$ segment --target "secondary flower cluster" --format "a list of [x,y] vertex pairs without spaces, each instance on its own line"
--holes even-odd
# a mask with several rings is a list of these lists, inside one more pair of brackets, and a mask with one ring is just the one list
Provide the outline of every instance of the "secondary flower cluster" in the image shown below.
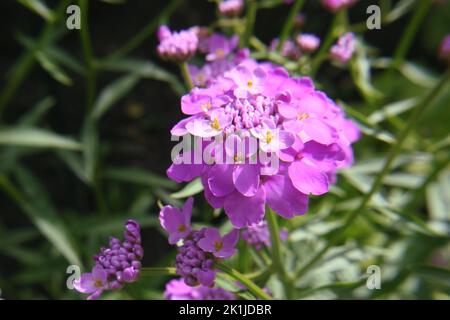
[[[297,60],[305,53],[311,53],[317,50],[320,44],[320,38],[312,34],[302,33],[304,34],[299,34],[295,37],[295,41],[290,39],[286,39],[281,48],[280,53],[283,56],[292,60]],[[270,51],[277,51],[279,44],[279,39],[275,38],[271,43],[269,47]]]
[[211,288],[203,285],[195,286],[194,287],[186,285],[184,281],[179,279],[174,279],[167,283],[164,295],[167,300],[235,300],[236,296],[232,293],[221,288],[215,287]]
[[242,0],[222,0],[222,1],[218,3],[218,8],[220,13],[226,16],[235,17],[233,16],[238,16],[243,10],[244,5],[244,1]]
[[[252,225],[247,228],[243,230],[241,235],[243,240],[248,244],[252,246],[257,250],[261,250],[264,247],[270,247],[271,245],[270,233],[268,227],[267,222],[264,220],[257,224]],[[288,235],[287,230],[282,229],[284,230],[280,230],[280,240],[285,241]]]
[[354,34],[349,32],[343,35],[338,39],[336,44],[332,46],[330,52],[331,58],[339,62],[344,63],[348,62],[352,57],[355,50],[356,42]]
[[87,299],[95,299],[99,297],[104,290],[113,290],[122,288],[127,283],[135,282],[139,277],[141,266],[141,260],[143,256],[143,249],[141,245],[140,226],[135,220],[128,220],[125,225],[125,230],[124,235],[125,241],[121,242],[118,238],[111,237],[108,248],[101,248],[100,253],[94,256],[95,264],[91,273],[84,273],[74,282],[74,286],[77,291],[90,294]]
[[158,36],[160,42],[157,48],[158,53],[163,59],[170,60],[176,62],[183,62],[185,61],[195,54],[199,42],[196,28],[192,28],[178,32],[173,32],[166,26],[161,26],[158,30],[157,36]]
[[222,237],[216,228],[203,228],[200,230],[192,230],[190,224],[193,203],[193,199],[189,198],[186,202],[181,210],[169,205],[165,206],[161,209],[159,217],[162,226],[169,234],[169,244],[175,244],[183,239],[182,243],[178,248],[178,253],[176,257],[176,270],[178,275],[182,276],[186,285],[191,286],[203,285],[209,287],[214,286],[214,282],[217,270],[214,267],[214,263],[219,260],[228,258],[235,254],[236,250],[235,247],[239,238],[239,234],[238,230],[234,230]]
[[[181,99],[182,112],[189,116],[176,124],[171,132],[176,136],[193,136],[203,140],[199,148],[212,157],[213,161],[193,161],[195,150],[184,150],[174,161],[167,173],[170,178],[178,182],[189,181],[197,177],[201,178],[206,199],[215,208],[223,207],[235,228],[241,228],[262,222],[266,204],[285,219],[307,212],[308,195],[320,195],[327,192],[330,184],[335,182],[336,169],[350,165],[353,159],[351,144],[359,138],[359,130],[353,122],[345,118],[344,111],[323,93],[316,90],[309,78],[292,78],[283,68],[267,63],[261,63],[247,59],[219,77],[206,88],[195,88]],[[256,150],[248,146],[248,142],[257,139]],[[233,159],[232,163],[222,161],[224,157]],[[225,147],[216,141],[227,140]],[[215,141],[207,141],[214,136]],[[267,157],[260,156],[262,151]]]

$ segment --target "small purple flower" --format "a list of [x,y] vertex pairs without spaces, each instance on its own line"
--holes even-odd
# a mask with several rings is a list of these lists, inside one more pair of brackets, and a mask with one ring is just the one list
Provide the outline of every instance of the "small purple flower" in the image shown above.
[[242,66],[238,66],[238,67],[232,70],[228,73],[226,77],[230,79],[235,83],[236,87],[233,92],[237,98],[247,98],[247,94],[256,94],[260,93],[263,89],[262,84],[264,79],[266,75],[264,71],[260,67],[252,71]]
[[[284,57],[286,57],[292,60],[297,60],[300,58],[301,54],[300,50],[295,43],[295,42],[290,39],[287,39],[284,43],[280,53]],[[279,38],[278,40],[277,38],[272,40],[269,47],[270,51],[276,51],[279,45]]]
[[183,30],[179,32],[171,32],[167,26],[161,26],[158,30],[157,35],[160,42],[157,48],[158,53],[163,59],[170,60],[176,62],[183,62],[187,60],[194,55],[197,49],[199,40],[198,39],[197,32],[196,28],[192,28],[187,30]]
[[218,258],[228,258],[236,253],[236,245],[239,239],[239,231],[236,229],[234,229],[223,237],[222,238],[219,232],[216,228],[208,228],[205,231],[204,239],[203,237],[198,243],[199,247],[203,250],[207,252],[213,253],[214,256]]
[[357,0],[322,0],[322,5],[326,8],[332,12],[336,12],[344,8],[350,7],[351,6],[357,2]]
[[236,49],[238,44],[239,38],[236,36],[229,38],[220,34],[215,33],[209,37],[208,42],[208,53],[206,56],[206,61],[213,61],[223,59],[229,55]]
[[442,60],[450,63],[450,34],[446,36],[445,36],[442,41],[439,48],[438,54],[440,59],[442,59]]
[[169,234],[169,244],[175,244],[181,239],[183,239],[189,235],[191,231],[190,222],[192,213],[193,203],[193,199],[194,198],[190,197],[183,206],[182,211],[169,205],[163,207],[160,212],[159,217],[161,225]]
[[244,1],[242,0],[222,0],[218,5],[219,11],[221,14],[232,17],[234,16],[238,16],[242,11],[244,6]]
[[341,63],[347,63],[352,57],[355,50],[356,42],[354,34],[349,32],[350,33],[346,33],[340,37],[335,45],[333,45],[330,51],[331,58]]
[[180,279],[173,279],[166,284],[166,288],[164,293],[165,299],[170,300],[235,300],[236,296],[232,293],[221,288],[213,287],[213,288],[201,285],[197,286],[190,286],[186,285],[184,281]]
[[123,242],[116,238],[111,237],[108,248],[101,248],[100,253],[94,256],[95,264],[91,273],[82,274],[80,278],[73,283],[76,290],[82,293],[90,293],[87,299],[95,299],[99,297],[104,290],[113,290],[122,288],[125,283],[135,282],[138,278],[140,274],[141,264],[140,260],[143,258],[143,250],[141,243],[140,226],[135,220],[128,220],[125,225],[125,230],[124,235],[125,241]]
[[91,273],[85,273],[81,274],[80,278],[74,281],[73,285],[76,290],[82,293],[91,294],[86,298],[89,300],[94,300],[100,296],[103,291],[107,289],[108,285],[107,280],[107,273],[101,266],[96,265],[93,268]]
[[318,49],[318,48],[320,44],[320,39],[316,36],[312,34],[301,34],[296,37],[296,42],[302,51],[310,53],[311,52],[313,52]]

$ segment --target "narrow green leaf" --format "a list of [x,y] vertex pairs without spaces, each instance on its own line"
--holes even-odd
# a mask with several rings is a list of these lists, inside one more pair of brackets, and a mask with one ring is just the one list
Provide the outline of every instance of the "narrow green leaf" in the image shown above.
[[110,168],[105,170],[105,177],[110,179],[132,183],[134,184],[148,186],[156,188],[163,188],[172,189],[176,188],[176,183],[164,177],[159,176],[145,170],[137,168]]
[[118,101],[132,90],[140,78],[135,74],[128,74],[111,83],[101,91],[93,107],[92,117],[97,120],[107,111]]
[[170,195],[172,198],[179,199],[186,198],[194,195],[200,193],[204,189],[202,184],[200,178],[198,178],[188,183],[184,188],[177,192],[173,193]]
[[53,148],[58,149],[81,150],[82,148],[80,143],[70,138],[64,137],[47,130],[35,128],[15,127],[4,127],[0,129],[0,145],[24,146],[38,148]]
[[45,3],[40,0],[17,0],[20,4],[34,12],[43,18],[47,21],[53,21],[54,19],[54,14],[51,9],[49,9]]

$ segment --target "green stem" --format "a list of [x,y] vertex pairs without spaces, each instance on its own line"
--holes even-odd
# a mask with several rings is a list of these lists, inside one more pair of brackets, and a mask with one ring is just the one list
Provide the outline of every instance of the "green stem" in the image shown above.
[[277,273],[284,287],[287,299],[292,299],[293,291],[292,282],[287,273],[285,269],[282,257],[281,248],[280,233],[275,213],[269,208],[267,208],[266,215],[267,220],[270,233],[271,241],[271,248],[273,268]]
[[347,17],[347,11],[344,9],[336,13],[334,16],[327,34],[321,45],[319,50],[315,56],[311,64],[311,70],[310,74],[313,78],[321,66],[323,61],[325,61],[328,56],[328,52],[334,41],[338,37],[339,33],[338,27]]
[[253,30],[256,17],[257,8],[257,1],[255,0],[247,0],[247,8],[245,28],[243,35],[241,39],[240,47],[243,48],[248,47],[250,39],[253,33]]
[[342,227],[336,230],[331,237],[327,245],[320,251],[302,268],[296,273],[296,279],[300,278],[316,264],[328,250],[338,242],[346,229],[351,225],[359,213],[363,211],[369,203],[373,196],[381,186],[384,178],[389,172],[394,161],[401,151],[403,143],[415,127],[423,114],[433,103],[436,99],[441,91],[450,79],[450,70],[448,70],[437,84],[420,102],[416,107],[405,126],[398,136],[396,144],[393,144],[390,149],[383,167],[373,183],[370,189],[363,197],[359,205],[349,213]]
[[88,15],[88,0],[79,0],[79,4],[81,11],[81,24],[80,37],[81,45],[83,50],[83,54],[86,66],[85,65],[86,89],[86,100],[88,113],[90,113],[92,109],[94,103],[96,88],[96,73],[95,69],[96,63],[91,44],[89,32]]
[[113,60],[118,59],[126,55],[135,49],[140,45],[147,39],[154,34],[158,26],[164,21],[168,19],[174,12],[185,0],[172,0],[158,15],[157,17],[150,19],[150,22],[139,32],[135,35],[127,42],[122,46],[108,56],[103,59],[106,60]]
[[159,276],[172,275],[176,275],[176,269],[172,267],[143,267],[140,272],[141,276],[146,277]]
[[282,49],[285,42],[288,38],[292,30],[294,24],[295,18],[298,13],[302,8],[304,3],[304,0],[296,0],[289,13],[288,17],[285,22],[279,37],[279,41],[278,48],[276,48],[280,51]]
[[228,275],[237,281],[238,281],[243,285],[254,295],[258,298],[262,299],[263,300],[270,300],[272,299],[268,294],[263,291],[263,289],[258,286],[252,281],[242,274],[240,273],[236,270],[224,264],[220,263],[216,263],[215,266],[220,270]]
[[188,90],[190,90],[194,88],[194,85],[191,77],[189,73],[188,66],[187,62],[183,62],[179,64],[180,71],[181,73]]
[[432,3],[432,1],[425,1],[421,0],[415,10],[403,34],[400,38],[400,41],[395,51],[393,58],[393,62],[390,66],[388,73],[390,75],[393,69],[400,67],[405,57],[411,46],[418,29],[424,18],[428,10]]

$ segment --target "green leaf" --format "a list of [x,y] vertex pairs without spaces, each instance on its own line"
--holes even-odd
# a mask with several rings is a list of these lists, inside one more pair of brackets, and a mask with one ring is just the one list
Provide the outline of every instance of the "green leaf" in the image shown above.
[[34,12],[43,18],[47,21],[53,21],[55,17],[54,18],[54,14],[51,9],[48,8],[46,4],[39,0],[17,0],[20,4]]
[[198,178],[190,182],[181,190],[170,195],[172,198],[179,199],[186,198],[194,195],[200,193],[204,189],[202,184],[200,178]]
[[107,111],[118,101],[127,94],[131,91],[138,81],[139,77],[135,74],[128,74],[111,83],[101,91],[93,107],[92,117],[97,120]]
[[36,57],[36,58],[39,63],[54,79],[63,84],[68,86],[73,84],[72,83],[72,79],[65,73],[65,71],[60,68],[57,63],[53,61],[44,53],[39,51],[35,53]]
[[365,98],[370,101],[375,99],[379,99],[383,97],[382,93],[373,86],[371,82],[371,65],[369,60],[367,56],[367,51],[366,47],[362,43],[358,41],[354,59],[351,60],[350,64],[350,68],[352,76],[357,87]]
[[20,186],[20,190],[16,187],[4,177],[0,177],[1,179],[0,183],[3,187],[29,217],[38,229],[53,245],[70,263],[81,266],[81,261],[78,255],[74,241],[64,223],[57,214],[47,194],[43,185],[26,169],[18,165],[15,169],[14,174]]
[[377,124],[387,119],[398,115],[413,108],[420,100],[416,97],[411,98],[391,103],[372,113],[368,118],[369,122],[373,125]]
[[98,149],[99,141],[98,134],[95,122],[91,118],[87,118],[84,123],[82,129],[81,135],[81,139],[83,144],[83,149],[84,175],[89,183],[93,183],[96,170],[98,153]]
[[172,74],[157,65],[146,60],[134,59],[127,58],[115,61],[107,61],[100,65],[100,68],[106,70],[111,71],[132,73],[138,75],[143,78],[152,79],[167,82],[177,94],[182,95],[185,91],[183,84]]
[[37,148],[53,148],[58,149],[81,150],[82,148],[80,143],[72,139],[58,135],[50,131],[36,128],[16,127],[4,127],[0,129],[0,145],[23,146]]
[[431,281],[440,285],[444,285],[450,288],[450,269],[428,265],[419,265],[411,267],[412,272],[423,278]]
[[159,188],[174,189],[177,185],[172,181],[164,177],[159,176],[148,171],[137,168],[109,168],[105,170],[105,177],[110,179],[115,180],[132,183],[134,184],[153,187],[154,188]]

